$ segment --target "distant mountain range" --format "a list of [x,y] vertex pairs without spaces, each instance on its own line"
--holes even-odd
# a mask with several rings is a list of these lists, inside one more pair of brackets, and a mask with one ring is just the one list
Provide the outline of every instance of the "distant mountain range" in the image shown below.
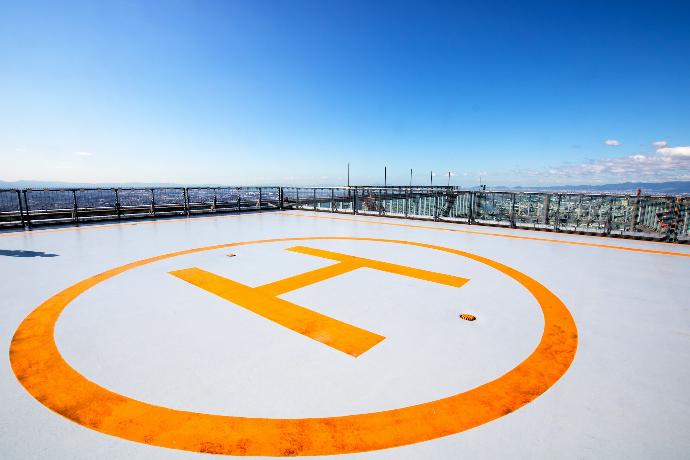
[[610,184],[588,185],[569,185],[532,187],[522,186],[490,187],[496,190],[535,191],[559,191],[578,192],[635,193],[639,189],[646,194],[686,194],[690,193],[690,181],[668,181],[655,183],[651,182],[629,182]]
[[29,189],[62,188],[107,188],[111,187],[116,188],[156,187],[183,187],[186,186],[182,184],[164,183],[142,183],[138,182],[122,183],[90,183],[50,181],[29,180],[9,181],[0,181],[0,188]]
[[[690,181],[668,181],[666,182],[629,182],[610,184],[588,185],[531,186],[490,186],[486,189],[495,190],[573,192],[635,193],[637,189],[641,189],[644,194],[690,194]],[[12,182],[6,181],[0,181],[0,188],[20,189],[65,188],[119,187],[124,188],[129,187],[133,188],[146,187],[178,187],[201,186],[220,187],[229,185],[213,184],[197,184],[153,183],[132,182],[128,183],[83,183],[48,181],[21,180]],[[479,187],[470,187],[474,190]]]

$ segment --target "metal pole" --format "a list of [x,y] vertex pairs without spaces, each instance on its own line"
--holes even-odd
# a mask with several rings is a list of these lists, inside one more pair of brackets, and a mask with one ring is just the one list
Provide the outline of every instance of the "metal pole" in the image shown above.
[[151,193],[151,211],[153,216],[157,215],[156,214],[155,207],[155,194],[154,189],[150,189]]
[[31,225],[30,210],[29,203],[27,199],[27,192],[28,191],[24,190],[22,192],[24,200],[24,205],[26,212],[26,222],[29,229],[31,229]]
[[191,215],[190,214],[189,203],[189,199],[188,188],[183,188],[183,195],[184,211],[187,216]]
[[357,214],[357,187],[354,187],[353,204],[353,214]]
[[387,168],[385,165],[384,170],[384,187],[388,186],[387,185]]
[[433,187],[433,171],[431,171],[430,174],[430,186]]
[[350,164],[348,161],[347,168],[347,186],[350,187]]
[[438,197],[439,199],[438,193],[434,193],[434,220],[437,221],[439,220],[438,205]]
[[636,194],[634,202],[631,213],[631,220],[630,231],[635,232],[637,227],[638,221],[638,215],[641,196],[641,189],[638,188]]
[[560,216],[560,211],[561,195],[557,193],[557,205],[555,215],[554,228],[555,232],[559,230]]
[[414,170],[410,169],[410,189],[412,186],[412,177],[413,171]]
[[451,173],[449,170],[448,175],[448,182],[447,187],[450,188],[450,183]]
[[613,211],[614,197],[610,197],[609,207],[609,211],[606,224],[605,227],[605,235],[608,236],[611,234],[612,221],[613,217]]
[[283,200],[284,194],[283,187],[279,187],[278,190],[279,205],[279,209],[283,210],[284,209],[284,205]]
[[24,213],[20,190],[16,190],[17,197],[19,210],[20,212],[20,218],[22,227],[26,226],[24,215]]
[[73,194],[73,218],[74,222],[78,224],[79,221],[78,216],[77,200],[76,195],[76,190],[72,190]]
[[405,212],[405,216],[407,219],[407,216],[409,209],[410,206],[408,202],[407,203],[408,197],[408,190],[410,189],[405,189],[405,200],[403,203],[403,208]]
[[121,208],[119,196],[119,189],[116,188],[115,190],[116,200],[115,206],[116,208],[116,212],[118,220],[121,219]]
[[316,188],[314,188],[313,191],[313,210],[316,211],[317,211],[317,205],[316,192]]
[[259,202],[258,200],[259,210],[263,209],[262,208],[262,189],[263,188],[259,187]]

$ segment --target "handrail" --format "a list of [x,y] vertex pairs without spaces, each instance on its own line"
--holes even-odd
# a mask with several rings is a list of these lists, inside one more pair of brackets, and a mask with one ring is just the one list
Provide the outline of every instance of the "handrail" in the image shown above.
[[122,187],[0,189],[0,227],[31,227],[48,224],[78,224],[98,221],[216,213],[294,209],[420,219],[565,232],[682,242],[690,242],[690,196],[560,192],[463,190],[457,187],[433,186],[365,186],[346,187]]

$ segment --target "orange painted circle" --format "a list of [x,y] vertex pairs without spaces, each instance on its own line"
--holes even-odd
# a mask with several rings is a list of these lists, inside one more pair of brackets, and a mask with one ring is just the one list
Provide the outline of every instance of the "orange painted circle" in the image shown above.
[[[48,408],[79,424],[106,434],[156,446],[199,452],[233,455],[279,456],[343,454],[395,447],[433,439],[467,430],[505,415],[527,404],[546,391],[566,372],[573,360],[577,349],[577,328],[571,315],[561,300],[537,281],[514,269],[484,257],[453,249],[428,244],[388,239],[341,237],[303,237],[262,240],[217,245],[169,253],[127,264],[83,280],[48,299],[25,318],[16,331],[10,346],[10,360],[15,375],[28,392]],[[335,417],[292,419],[254,418],[205,414],[171,409],[142,402],[110,391],[85,378],[69,365],[60,354],[54,339],[55,324],[61,313],[70,302],[93,286],[131,269],[169,258],[204,251],[252,244],[300,240],[354,240],[401,244],[427,248],[467,257],[496,269],[515,280],[529,291],[540,305],[544,318],[544,330],[540,343],[524,361],[501,377],[465,392],[430,402],[386,411]]]

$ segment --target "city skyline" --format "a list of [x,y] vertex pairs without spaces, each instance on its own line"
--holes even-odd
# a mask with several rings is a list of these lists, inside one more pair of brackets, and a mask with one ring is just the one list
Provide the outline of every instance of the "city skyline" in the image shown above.
[[0,57],[3,69],[0,90],[0,181],[33,180],[96,183],[146,182],[257,185],[345,185],[349,163],[354,184],[382,183],[384,166],[391,184],[407,185],[412,167],[414,184],[427,185],[432,170],[444,186],[451,171],[451,185],[473,186],[480,183],[521,186],[690,180],[690,62],[685,58],[690,45],[690,7],[686,2],[624,3],[581,2],[573,5],[532,2],[515,5],[506,2],[417,4],[409,3],[223,2],[187,2],[132,4],[121,2],[28,2],[8,4],[0,15]]

